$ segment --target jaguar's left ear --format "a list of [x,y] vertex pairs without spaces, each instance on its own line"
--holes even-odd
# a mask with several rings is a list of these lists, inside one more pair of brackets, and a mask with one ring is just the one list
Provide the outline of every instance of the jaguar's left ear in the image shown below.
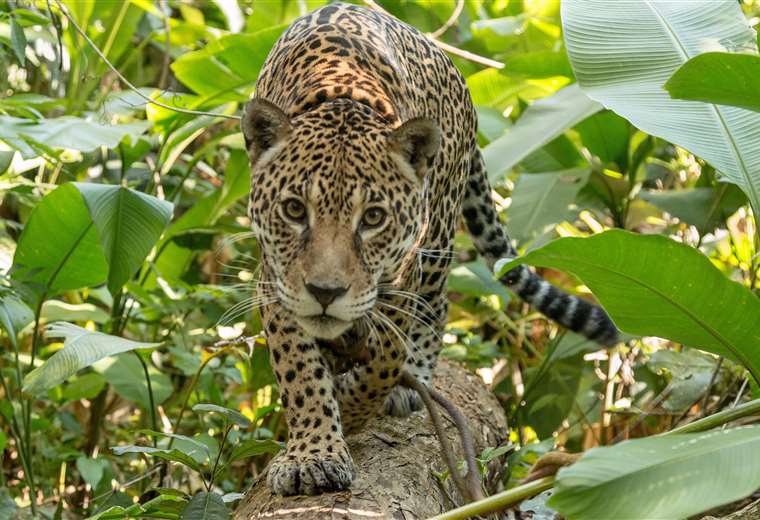
[[247,103],[243,111],[241,122],[241,128],[252,165],[256,162],[263,154],[289,135],[292,127],[288,116],[278,107],[269,101],[259,98],[254,98]]
[[411,167],[415,175],[420,179],[425,176],[430,165],[440,146],[440,130],[438,126],[433,120],[425,118],[415,118],[407,121],[391,133],[388,138],[388,142],[390,150],[400,155],[404,162]]

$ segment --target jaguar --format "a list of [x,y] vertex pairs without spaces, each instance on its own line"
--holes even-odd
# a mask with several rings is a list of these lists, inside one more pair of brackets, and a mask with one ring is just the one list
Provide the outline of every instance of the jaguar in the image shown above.
[[[266,482],[277,495],[316,494],[350,487],[355,469],[344,436],[378,412],[402,417],[422,407],[418,394],[397,384],[404,371],[430,386],[448,310],[447,280],[454,253],[454,236],[461,215],[478,253],[491,268],[498,259],[517,255],[499,219],[477,140],[477,117],[465,81],[447,55],[426,35],[385,13],[355,5],[333,3],[295,20],[274,45],[261,69],[254,96],[245,106],[241,124],[253,176],[248,214],[261,251],[261,269],[257,287],[268,348],[288,426],[287,448],[271,462]],[[500,279],[508,288],[551,319],[604,345],[615,343],[619,331],[601,307],[553,287],[526,266],[518,266]]]

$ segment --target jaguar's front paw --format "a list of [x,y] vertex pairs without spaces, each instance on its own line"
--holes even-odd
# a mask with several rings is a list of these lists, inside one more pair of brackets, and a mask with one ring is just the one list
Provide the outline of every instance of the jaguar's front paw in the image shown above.
[[415,411],[423,409],[423,402],[417,392],[405,387],[396,386],[388,396],[384,403],[383,410],[384,414],[396,417],[405,417]]
[[354,465],[347,448],[330,453],[326,451],[314,454],[282,454],[271,463],[268,473],[267,482],[271,491],[276,494],[283,495],[313,495],[327,492],[344,490],[349,487],[354,477]]

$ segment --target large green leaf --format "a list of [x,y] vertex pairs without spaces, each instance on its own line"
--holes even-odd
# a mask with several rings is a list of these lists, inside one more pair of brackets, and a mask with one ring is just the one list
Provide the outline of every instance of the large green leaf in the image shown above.
[[64,344],[63,348],[51,356],[42,366],[35,369],[24,377],[23,391],[34,395],[42,391],[52,388],[61,383],[80,370],[90,366],[97,361],[104,358],[140,348],[156,348],[159,343],[136,342],[119,337],[88,330],[66,322],[57,322],[48,326],[45,333],[47,338],[64,338]]
[[590,99],[577,85],[573,84],[558,91],[552,96],[538,100],[525,111],[515,125],[503,136],[495,140],[483,149],[483,154],[489,176],[493,182],[499,179],[524,158],[579,122],[602,109],[600,104]]
[[755,55],[709,52],[694,57],[679,68],[667,82],[665,87],[673,98],[700,101],[734,106],[760,112],[760,56]]
[[41,143],[50,148],[64,148],[78,150],[84,152],[92,151],[102,146],[114,149],[126,135],[136,136],[141,134],[150,127],[150,122],[140,121],[116,125],[107,125],[73,116],[66,116],[50,119],[32,120],[0,115],[0,139],[20,151],[25,158],[30,158],[38,155],[34,148],[28,143]]
[[734,501],[750,494],[760,486],[760,427],[755,426],[726,430],[716,430],[705,433],[673,435],[632,440],[612,447],[593,448],[584,454],[580,461],[559,471],[555,493],[547,503],[569,519],[607,518],[652,520],[686,518],[716,506]]
[[226,419],[244,428],[250,425],[251,421],[241,413],[239,411],[213,404],[209,403],[201,403],[193,406],[192,410],[196,412],[211,412],[220,414]]
[[15,253],[12,271],[15,279],[36,287],[38,293],[45,293],[50,296],[69,290],[101,284],[106,280],[108,267],[98,242],[97,233],[79,192],[73,184],[64,184],[48,194],[35,206],[21,236]]
[[733,107],[672,99],[663,86],[676,69],[693,57],[708,50],[729,50],[721,46],[756,50],[755,36],[743,14],[739,4],[731,0],[716,0],[708,2],[629,1],[611,2],[604,0],[567,0],[562,3],[562,16],[566,46],[578,81],[588,95],[627,119],[643,131],[668,140],[687,149],[711,163],[721,173],[721,179],[738,185],[747,193],[754,208],[760,209],[760,114]]
[[563,270],[574,274],[590,288],[620,329],[630,334],[662,337],[728,357],[743,364],[756,380],[760,380],[760,301],[750,290],[726,278],[700,251],[662,236],[635,234],[620,230],[610,230],[587,238],[562,238],[513,261],[500,261],[496,268],[502,273],[520,263]]
[[130,445],[128,446],[120,446],[111,448],[116,455],[122,455],[130,453],[136,453],[143,454],[162,459],[168,461],[180,463],[200,473],[202,472],[201,466],[190,456],[176,449],[167,449]]
[[200,492],[192,498],[183,511],[179,520],[225,520],[229,518],[230,513],[221,496],[215,493],[204,492]]
[[171,67],[176,77],[195,92],[205,97],[213,97],[215,101],[226,101],[232,99],[242,101],[246,100],[258,77],[259,71],[271,48],[286,26],[280,25],[249,34],[229,34],[213,40],[201,50],[185,53],[174,62]]
[[517,180],[513,193],[513,205],[508,209],[509,228],[514,238],[520,243],[534,238],[544,232],[547,227],[572,217],[573,213],[570,208],[580,190],[587,183],[590,173],[590,168],[576,168],[574,169],[544,173],[522,173]]
[[115,295],[121,288],[137,271],[171,219],[173,206],[170,202],[120,186],[89,183],[75,183],[85,201],[97,230],[102,248],[109,265],[109,271],[107,285],[110,292]]

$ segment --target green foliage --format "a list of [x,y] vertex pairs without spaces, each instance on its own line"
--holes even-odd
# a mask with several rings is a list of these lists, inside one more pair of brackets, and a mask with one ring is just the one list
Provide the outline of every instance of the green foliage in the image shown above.
[[664,85],[673,98],[700,101],[710,103],[735,106],[760,113],[760,56],[755,55],[712,52],[695,56],[681,66]]
[[19,240],[13,261],[13,277],[36,291],[41,296],[54,296],[68,290],[97,285],[105,282],[109,268],[98,244],[97,231],[83,202],[80,193],[73,184],[65,184],[52,191],[36,205]]
[[[449,54],[465,78],[478,114],[479,134],[499,214],[518,245],[519,261],[538,266],[542,276],[569,292],[600,300],[627,335],[609,350],[561,329],[516,299],[476,255],[469,236],[459,228],[454,252],[422,251],[427,256],[451,255],[449,322],[442,336],[445,356],[461,361],[488,381],[508,416],[510,442],[481,452],[482,473],[506,460],[499,475],[506,490],[488,499],[503,506],[546,489],[550,482],[518,485],[538,456],[557,446],[589,454],[559,476],[559,492],[547,503],[545,494],[521,508],[552,517],[554,507],[570,517],[680,518],[745,495],[757,487],[755,429],[730,429],[685,437],[658,434],[716,428],[756,410],[756,402],[742,403],[758,386],[746,382],[760,374],[759,236],[752,209],[760,200],[760,116],[757,112],[757,37],[746,22],[760,16],[760,2],[607,2],[599,0],[467,1],[451,27],[445,26],[458,1],[380,1],[390,13],[466,53]],[[227,518],[249,483],[283,447],[288,435],[258,313],[248,299],[255,296],[259,251],[246,211],[251,180],[246,151],[234,118],[253,92],[264,61],[275,40],[298,15],[326,4],[326,0],[267,2],[132,1],[126,2],[63,1],[63,8],[140,93],[168,105],[218,114],[194,116],[151,104],[121,82],[53,2],[0,3],[0,92],[0,373],[2,377],[0,513],[51,518]]]
[[[556,492],[547,503],[568,518],[686,518],[700,512],[745,496],[760,486],[760,466],[757,461],[760,442],[758,426],[633,440],[611,448],[595,448],[586,453],[579,462],[559,472]],[[677,475],[677,493],[673,492],[673,475]]]
[[[749,27],[738,3],[728,0],[696,4],[660,2],[617,2],[611,5],[603,0],[585,2],[572,1],[561,4],[569,56],[580,85],[588,95],[627,119],[637,128],[680,145],[712,164],[721,174],[721,180],[736,184],[744,190],[756,210],[760,210],[760,154],[756,145],[756,137],[760,131],[760,113],[696,102],[673,101],[663,87],[677,68],[696,55],[705,51],[706,42],[729,42],[734,49],[751,49],[757,54],[755,34]],[[612,32],[595,30],[600,27],[614,28]],[[644,24],[648,31],[636,30]]]
[[98,231],[101,246],[109,267],[109,274],[106,286],[114,296],[142,265],[145,258],[159,238],[172,217],[172,205],[166,201],[123,187],[91,184],[87,183],[76,183]]
[[[694,249],[664,237],[640,235],[618,230],[610,230],[587,238],[565,238],[554,241],[514,261],[504,261],[496,268],[502,273],[521,263],[566,270],[579,278],[591,289],[622,331],[638,335],[652,334],[736,360],[749,370],[756,381],[760,382],[760,331],[752,325],[760,321],[760,300],[743,286],[726,278],[707,258]],[[742,309],[738,316],[735,309]]]
[[97,332],[92,332],[69,323],[63,322],[57,322],[48,326],[46,333],[47,338],[64,338],[63,348],[52,356],[40,367],[33,370],[25,376],[22,391],[34,395],[58,385],[80,370],[92,366],[97,360],[140,348],[156,348],[158,343],[141,343]]

